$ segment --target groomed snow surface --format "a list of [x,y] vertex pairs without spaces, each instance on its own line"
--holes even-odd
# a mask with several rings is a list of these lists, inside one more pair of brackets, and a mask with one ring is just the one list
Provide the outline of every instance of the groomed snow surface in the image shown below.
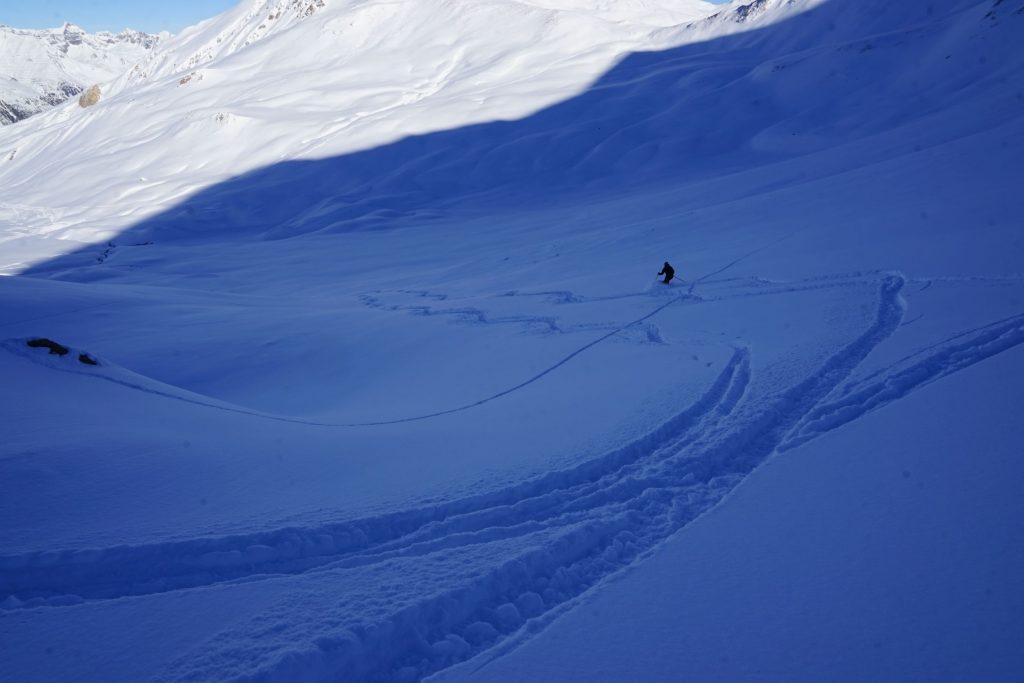
[[[253,1],[178,35],[92,109],[58,108],[1,131],[0,190],[0,531],[0,679],[14,681],[1020,681],[1024,676],[1024,524],[1021,403],[1024,399],[1024,156],[1024,1],[763,0],[720,8],[697,2],[354,2]],[[667,258],[678,274],[669,286],[653,277]],[[63,355],[26,343],[42,337],[67,347]]]

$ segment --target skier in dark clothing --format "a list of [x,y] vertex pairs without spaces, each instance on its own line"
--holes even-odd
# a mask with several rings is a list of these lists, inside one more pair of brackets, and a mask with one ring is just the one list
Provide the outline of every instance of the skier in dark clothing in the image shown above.
[[663,283],[668,284],[673,279],[675,271],[673,267],[666,261],[663,266],[662,271],[657,274],[659,276],[664,275]]

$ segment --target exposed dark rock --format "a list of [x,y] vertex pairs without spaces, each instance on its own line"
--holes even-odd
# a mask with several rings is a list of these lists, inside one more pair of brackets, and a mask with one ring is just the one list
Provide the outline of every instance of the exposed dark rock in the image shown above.
[[27,341],[27,346],[34,348],[48,348],[51,355],[58,355],[63,356],[68,354],[70,349],[56,342],[46,338],[35,338]]
[[7,102],[0,100],[0,125],[5,125],[13,123],[32,115],[36,111],[26,109],[16,104]]

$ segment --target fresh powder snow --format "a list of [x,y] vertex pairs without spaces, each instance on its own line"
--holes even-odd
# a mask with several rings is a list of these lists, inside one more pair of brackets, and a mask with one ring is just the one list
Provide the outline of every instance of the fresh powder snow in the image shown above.
[[[93,107],[71,100],[0,131],[0,679],[14,681],[849,681],[1017,681],[1024,677],[1024,460],[1024,193],[1024,0],[758,0],[717,5],[694,0],[251,0],[165,40],[105,85]],[[655,276],[667,259],[677,272],[670,285]]]

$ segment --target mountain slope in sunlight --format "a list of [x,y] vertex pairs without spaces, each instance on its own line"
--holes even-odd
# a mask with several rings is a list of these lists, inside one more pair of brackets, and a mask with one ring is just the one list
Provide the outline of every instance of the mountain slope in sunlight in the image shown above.
[[248,0],[231,11],[186,30],[106,90],[101,104],[87,111],[69,105],[12,131],[0,131],[0,223],[64,238],[102,240],[121,227],[228,176],[285,159],[314,158],[366,149],[410,135],[475,123],[523,116],[583,89],[626,52],[666,44],[651,38],[659,29],[711,14],[716,6],[697,0],[669,4],[635,0],[604,5],[601,11],[581,11],[581,3],[468,1],[332,2],[285,0]]

